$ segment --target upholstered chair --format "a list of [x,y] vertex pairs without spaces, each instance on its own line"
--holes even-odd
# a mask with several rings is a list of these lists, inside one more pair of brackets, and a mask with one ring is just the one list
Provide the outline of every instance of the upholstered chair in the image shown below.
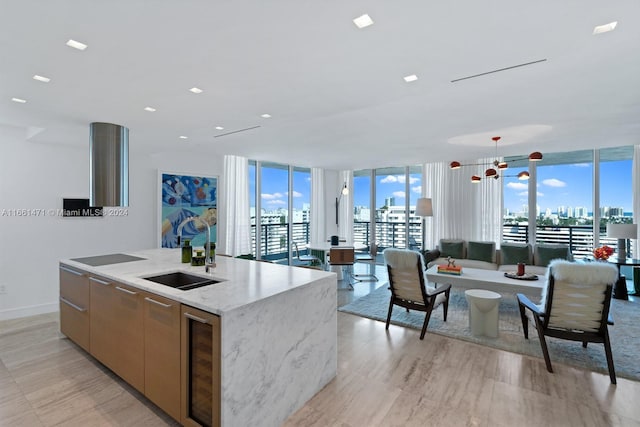
[[445,322],[447,318],[448,304],[451,285],[435,288],[427,286],[427,281],[424,275],[425,268],[422,254],[416,251],[388,248],[383,251],[384,260],[387,267],[391,296],[386,324],[386,329],[388,329],[394,305],[425,312],[425,318],[419,339],[423,340],[432,313],[439,305],[443,305],[443,317]]
[[546,336],[582,342],[584,348],[588,342],[603,343],[605,351],[611,383],[616,384],[615,371],[608,331],[608,325],[613,325],[613,320],[609,313],[613,286],[618,278],[618,270],[614,265],[604,262],[571,262],[563,260],[553,260],[549,265],[547,285],[543,290],[540,304],[535,304],[522,294],[517,295],[525,339],[528,339],[528,321],[532,319],[538,334],[547,370],[553,372],[545,337]]

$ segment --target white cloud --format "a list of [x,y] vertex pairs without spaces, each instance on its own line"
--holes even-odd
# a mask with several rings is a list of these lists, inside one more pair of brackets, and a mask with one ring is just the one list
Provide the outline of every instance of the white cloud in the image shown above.
[[553,178],[549,179],[546,179],[542,181],[543,184],[547,186],[554,187],[565,187],[566,185],[566,183],[560,180]]
[[577,163],[570,166],[575,167],[579,167],[583,168],[586,167],[590,167],[593,165],[589,163]]
[[[395,176],[391,175],[387,175],[386,177],[381,179],[379,183],[399,183],[401,184],[406,183],[406,179],[405,175],[399,175]],[[416,177],[411,177],[410,176],[409,181],[410,184],[414,184],[420,181],[420,179]]]
[[[519,196],[523,196],[522,197],[528,196],[528,191],[524,191],[516,194]],[[538,191],[537,193],[536,193],[538,197],[543,197],[544,195],[544,193]],[[526,201],[529,199],[525,200]]]
[[270,205],[286,205],[286,202],[284,200],[278,199],[276,200],[269,200],[267,203]]
[[420,186],[416,186],[411,189],[413,193],[420,194],[422,193],[422,189],[421,184]]
[[380,183],[395,183],[399,182],[398,179],[398,177],[390,175],[389,175],[384,178],[380,180]]
[[524,190],[528,189],[528,184],[523,183],[519,182],[510,182],[505,186],[508,188],[516,190]]
[[[293,193],[293,197],[296,198],[302,197],[302,193],[298,192],[294,190]],[[289,192],[285,193],[287,195],[290,193],[287,193]]]
[[404,191],[396,191],[392,193],[393,196],[397,198],[405,198],[406,195]]
[[271,194],[267,193],[262,193],[261,196],[261,198],[267,200],[280,199],[284,197],[286,197],[281,193],[275,193]]

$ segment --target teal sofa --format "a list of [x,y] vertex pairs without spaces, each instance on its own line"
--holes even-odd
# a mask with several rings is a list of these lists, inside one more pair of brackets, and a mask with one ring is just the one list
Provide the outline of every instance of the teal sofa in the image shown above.
[[435,265],[447,264],[447,257],[451,257],[457,266],[503,271],[516,271],[518,263],[523,262],[527,273],[542,275],[546,275],[548,265],[551,260],[558,259],[573,260],[569,246],[561,244],[536,244],[532,246],[527,243],[502,242],[497,250],[495,242],[483,241],[469,241],[458,239],[441,239],[438,246],[439,256],[428,263],[428,267]]

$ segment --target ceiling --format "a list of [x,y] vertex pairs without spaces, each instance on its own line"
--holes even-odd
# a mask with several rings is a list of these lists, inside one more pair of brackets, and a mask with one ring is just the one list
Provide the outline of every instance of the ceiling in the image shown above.
[[[88,146],[89,122],[111,122],[130,128],[130,150],[152,154],[188,150],[204,155],[236,154],[254,159],[334,169],[353,169],[420,164],[424,162],[475,159],[494,155],[493,135],[501,135],[499,155],[519,155],[532,151],[551,152],[640,143],[640,1],[602,1],[445,1],[235,0],[92,0],[0,0],[0,125],[23,128],[28,142]],[[367,12],[375,23],[359,30],[351,20]],[[594,26],[618,21],[615,31],[593,36]],[[64,45],[70,38],[89,45],[83,52]],[[527,63],[532,64],[454,82],[458,79]],[[47,84],[32,79],[35,74],[51,78]],[[407,84],[402,77],[417,74],[418,80]],[[204,90],[199,95],[189,91],[193,86]],[[14,97],[28,101],[22,104],[10,101]]]

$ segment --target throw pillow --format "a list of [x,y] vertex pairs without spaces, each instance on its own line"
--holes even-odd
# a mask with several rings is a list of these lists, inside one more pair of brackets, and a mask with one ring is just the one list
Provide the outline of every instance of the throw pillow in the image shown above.
[[516,243],[504,243],[504,241],[501,245],[500,250],[501,257],[500,262],[501,265],[515,265],[519,263],[531,264],[531,249],[530,245],[526,244]]
[[534,257],[535,265],[544,267],[548,266],[549,262],[554,259],[564,259],[568,260],[571,258],[570,255],[569,247],[566,245],[540,244],[535,245],[535,253]]
[[441,253],[441,257],[445,257],[445,258],[449,256],[455,259],[460,259],[464,258],[464,241],[460,240],[441,240],[439,249]]
[[423,256],[425,264],[427,265],[433,261],[441,256],[441,252],[437,249],[433,249],[435,250],[422,250],[421,252]]
[[495,263],[495,242],[489,242],[469,241],[467,251],[467,258],[471,260],[476,260],[483,261],[491,263]]

